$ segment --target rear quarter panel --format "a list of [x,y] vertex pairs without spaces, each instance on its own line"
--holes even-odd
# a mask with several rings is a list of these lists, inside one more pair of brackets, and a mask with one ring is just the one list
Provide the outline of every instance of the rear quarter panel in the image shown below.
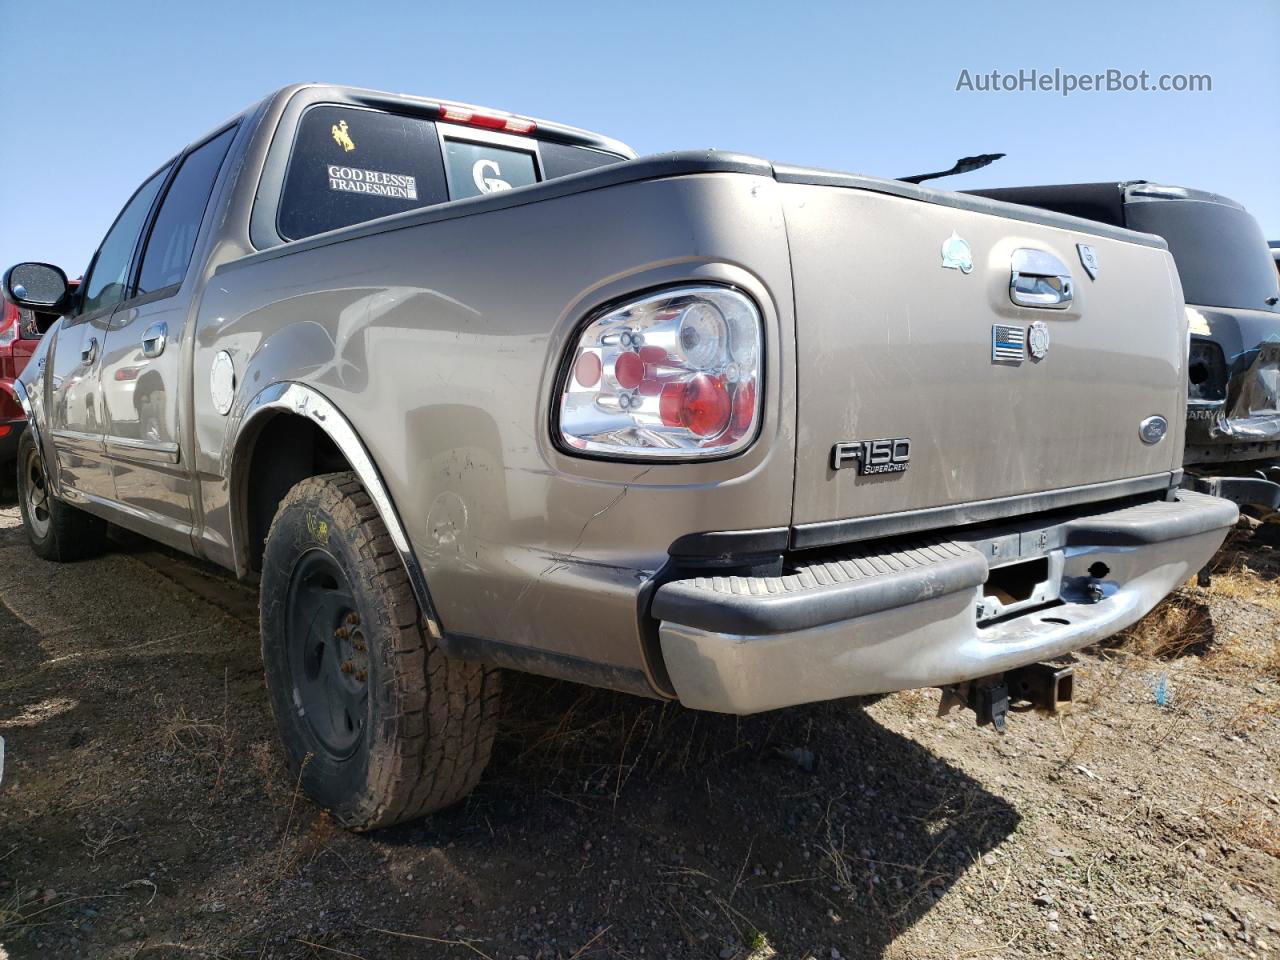
[[[407,528],[445,631],[542,649],[632,670],[644,669],[635,599],[643,582],[663,563],[672,540],[691,532],[787,525],[790,518],[795,437],[794,329],[787,247],[776,182],[763,176],[704,174],[621,185],[359,237],[289,255],[287,250],[225,266],[210,282],[198,319],[194,363],[195,434],[210,553],[233,543],[227,456],[246,404],[269,384],[291,380],[309,384],[334,402],[355,427],[379,469]],[[607,462],[566,455],[552,443],[550,417],[560,360],[586,315],[618,298],[686,280],[735,284],[761,306],[766,329],[765,410],[760,438],[743,455],[712,463],[661,464]],[[210,363],[219,349],[231,353],[237,373],[237,402],[228,418],[214,412],[208,389]]]

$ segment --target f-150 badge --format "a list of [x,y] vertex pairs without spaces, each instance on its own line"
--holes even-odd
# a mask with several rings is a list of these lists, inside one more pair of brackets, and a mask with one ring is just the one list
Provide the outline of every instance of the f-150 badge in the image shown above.
[[972,272],[973,266],[970,244],[954,231],[942,244],[941,249],[942,267],[950,269],[956,269],[966,275]]
[[331,133],[334,140],[346,152],[350,152],[355,150],[355,145],[350,136],[347,121],[344,119],[331,127]]
[[892,438],[841,442],[834,444],[832,451],[831,463],[834,470],[857,466],[859,474],[899,473],[906,470],[910,459],[910,438]]

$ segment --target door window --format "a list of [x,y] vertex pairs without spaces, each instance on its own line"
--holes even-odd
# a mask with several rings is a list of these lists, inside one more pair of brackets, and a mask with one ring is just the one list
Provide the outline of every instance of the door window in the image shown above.
[[93,313],[112,306],[124,299],[129,270],[141,231],[155,199],[171,166],[167,165],[141,186],[118,217],[101,245],[85,282],[85,292],[80,312],[84,314]]
[[139,278],[137,294],[142,295],[181,284],[190,262],[203,217],[211,195],[214,183],[236,129],[232,127],[198,147],[185,157],[162,202],[147,242]]

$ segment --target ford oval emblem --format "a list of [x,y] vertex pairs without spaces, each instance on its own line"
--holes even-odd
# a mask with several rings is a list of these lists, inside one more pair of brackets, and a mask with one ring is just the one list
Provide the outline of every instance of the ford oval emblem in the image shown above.
[[1145,444],[1156,444],[1167,434],[1168,424],[1164,417],[1156,415],[1147,418],[1142,421],[1139,428],[1140,437]]

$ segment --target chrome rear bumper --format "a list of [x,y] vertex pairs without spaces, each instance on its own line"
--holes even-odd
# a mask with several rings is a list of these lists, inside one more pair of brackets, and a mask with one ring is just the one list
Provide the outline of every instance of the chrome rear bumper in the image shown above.
[[[1239,515],[1234,503],[1183,489],[1175,499],[1075,515],[1047,525],[1030,518],[1015,529],[941,541],[925,541],[825,555],[778,577],[700,577],[669,582],[658,589],[653,603],[665,665],[680,701],[690,708],[744,714],[844,696],[950,684],[994,674],[1077,650],[1133,624],[1210,559]],[[1045,560],[1046,580],[1031,597],[1005,605],[983,592],[993,569],[1034,560]]]

